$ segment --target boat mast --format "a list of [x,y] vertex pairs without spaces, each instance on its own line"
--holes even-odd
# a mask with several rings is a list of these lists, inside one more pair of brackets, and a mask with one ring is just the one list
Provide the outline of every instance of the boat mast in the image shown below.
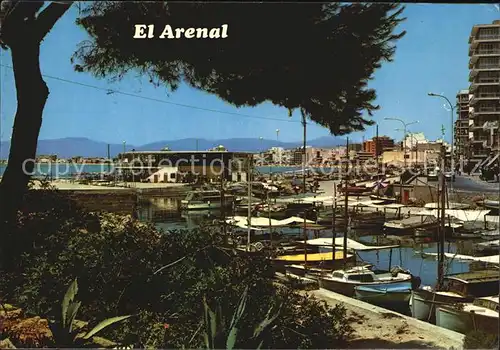
[[248,214],[247,221],[248,228],[247,231],[247,249],[248,253],[250,251],[251,231],[251,218],[252,212],[251,213],[252,206],[251,206],[252,184],[252,171],[253,159],[253,155],[250,155],[248,160],[249,160],[247,172],[248,190],[248,209],[247,216]]
[[336,202],[336,185],[334,181],[333,189],[333,193],[332,212],[332,260],[334,263],[335,259],[335,254],[336,250],[335,246],[336,230],[335,232],[336,220],[336,211],[337,207]]
[[440,195],[440,205],[438,206],[440,209],[439,226],[438,235],[439,233],[438,254],[438,286],[441,287],[442,285],[444,274],[444,256],[445,234],[445,198],[446,188],[444,172],[445,156],[445,147],[446,146],[442,145],[441,150],[442,159],[440,175],[441,192]]
[[[305,170],[306,166],[306,117],[304,109],[301,109],[302,120],[303,130],[303,160],[302,164],[303,180],[303,192],[305,196],[306,190],[306,174]],[[304,214],[303,234],[305,243],[304,248],[304,269],[307,270],[307,228],[306,230],[307,224],[307,214],[306,216],[307,211],[305,209]]]
[[224,187],[223,183],[225,170],[224,160],[224,156],[221,152],[221,160],[222,165],[220,181],[220,194],[221,216],[223,235],[224,239],[224,243],[227,244],[226,226],[225,223],[225,204],[224,191]]
[[343,245],[343,250],[344,268],[346,264],[347,250],[347,238],[349,225],[348,224],[348,183],[349,161],[349,139],[347,136],[346,143],[346,162],[345,185],[344,198],[345,196],[344,207],[345,227]]
[[269,195],[271,190],[268,188],[266,192],[267,192],[267,198],[268,214],[269,224],[270,246],[271,252],[272,250],[273,245],[272,241],[273,237],[272,232],[271,211],[271,206],[270,195]]

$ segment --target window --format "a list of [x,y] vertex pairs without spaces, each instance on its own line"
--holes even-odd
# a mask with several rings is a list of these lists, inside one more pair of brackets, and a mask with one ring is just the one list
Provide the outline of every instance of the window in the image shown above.
[[334,272],[332,275],[333,278],[343,279],[343,274],[339,272]]
[[372,275],[370,274],[355,274],[357,275],[352,275],[348,276],[348,280],[364,282],[373,282],[374,280]]

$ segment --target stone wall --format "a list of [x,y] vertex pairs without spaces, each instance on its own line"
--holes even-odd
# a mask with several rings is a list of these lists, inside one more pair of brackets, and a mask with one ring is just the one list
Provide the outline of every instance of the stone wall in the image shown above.
[[137,201],[137,196],[135,192],[125,190],[112,192],[106,191],[93,190],[91,191],[65,191],[69,197],[75,200],[80,206],[89,211],[106,211],[119,214],[131,215],[134,213]]

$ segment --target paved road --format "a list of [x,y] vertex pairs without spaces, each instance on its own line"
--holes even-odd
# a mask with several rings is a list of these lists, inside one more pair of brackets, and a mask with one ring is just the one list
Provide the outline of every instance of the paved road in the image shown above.
[[482,193],[498,193],[500,184],[498,183],[491,183],[483,181],[478,178],[472,178],[468,176],[456,176],[456,180],[453,184],[453,188],[456,190],[466,192],[477,192],[479,196]]

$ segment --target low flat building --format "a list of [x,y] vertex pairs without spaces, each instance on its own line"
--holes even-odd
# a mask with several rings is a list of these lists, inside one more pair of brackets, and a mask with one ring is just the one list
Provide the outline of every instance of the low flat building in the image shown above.
[[[162,175],[162,182],[167,173],[168,180],[173,180],[173,174],[175,170],[177,183],[181,177],[188,176],[201,177],[206,179],[212,181],[222,178],[229,181],[247,181],[248,170],[252,153],[220,151],[135,151],[120,154],[118,158],[122,165],[116,168],[126,173],[133,172],[137,181],[142,180],[146,180],[156,173],[159,180]],[[163,168],[167,169],[163,173],[159,172]]]

